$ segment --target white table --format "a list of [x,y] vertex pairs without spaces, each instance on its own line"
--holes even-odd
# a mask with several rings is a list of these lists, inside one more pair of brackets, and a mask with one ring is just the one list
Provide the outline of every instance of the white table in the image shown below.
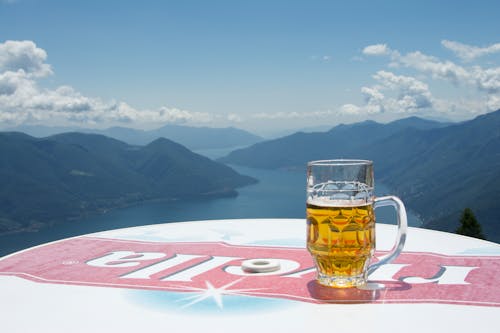
[[[172,223],[115,230],[72,238],[28,249],[0,259],[0,332],[199,332],[203,331],[224,332],[288,331],[299,332],[322,329],[342,332],[368,330],[372,332],[497,332],[500,313],[500,245],[467,237],[410,227],[404,252],[394,263],[383,266],[371,275],[367,289],[336,289],[321,287],[315,284],[311,258],[305,249],[305,221],[301,219],[248,219]],[[245,273],[241,269],[242,260],[255,258],[280,260],[280,271],[268,273]],[[377,228],[377,255],[390,249],[396,233],[394,226],[379,224]]]

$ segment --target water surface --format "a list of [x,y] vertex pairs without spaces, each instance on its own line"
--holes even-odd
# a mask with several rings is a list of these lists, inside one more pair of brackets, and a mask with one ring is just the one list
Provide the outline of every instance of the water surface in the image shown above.
[[[162,201],[142,203],[138,205],[113,210],[101,215],[96,215],[76,221],[60,223],[50,227],[44,228],[36,232],[26,232],[0,236],[0,256],[36,245],[59,239],[95,232],[113,229],[152,224],[198,220],[245,218],[305,218],[305,175],[304,171],[265,170],[233,166],[238,172],[258,179],[259,183],[241,188],[237,197],[184,201]],[[377,210],[377,221],[384,223],[395,223],[395,214],[391,207],[382,207]],[[378,196],[389,194],[390,190],[382,184],[376,184],[376,192]],[[409,224],[413,226],[421,226],[421,221],[409,211]]]

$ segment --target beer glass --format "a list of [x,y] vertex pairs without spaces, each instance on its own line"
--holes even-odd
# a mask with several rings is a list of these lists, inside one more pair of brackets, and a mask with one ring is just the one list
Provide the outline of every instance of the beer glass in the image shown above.
[[[406,210],[402,201],[394,196],[374,197],[374,188],[373,162],[366,160],[322,160],[309,162],[307,168],[307,247],[313,258],[317,271],[317,280],[321,285],[340,288],[355,287],[365,285],[369,274],[382,265],[390,262],[400,254],[405,243],[407,226]],[[396,243],[391,251],[377,262],[370,265],[371,260],[375,251],[375,208],[388,205],[393,206],[397,212],[398,230]]]

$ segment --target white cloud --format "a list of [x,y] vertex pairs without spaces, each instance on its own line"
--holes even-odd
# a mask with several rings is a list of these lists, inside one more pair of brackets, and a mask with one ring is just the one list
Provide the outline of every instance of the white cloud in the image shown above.
[[170,123],[205,123],[210,122],[215,118],[208,113],[187,111],[176,108],[161,107],[156,109],[136,109],[123,102],[111,101],[105,102],[98,98],[85,96],[69,86],[61,86],[55,89],[44,89],[39,86],[37,80],[52,74],[51,66],[45,62],[48,54],[31,41],[7,41],[0,44],[0,121],[4,124],[16,125],[26,122],[38,123],[50,121],[52,123],[86,125],[132,123],[139,125]]
[[362,107],[351,104],[346,104],[341,107],[341,112],[345,114],[360,114],[397,113],[412,113],[424,109],[430,109],[433,105],[434,99],[428,88],[427,84],[412,77],[399,75],[386,71],[379,71],[372,77],[377,81],[376,85],[369,87],[362,87],[361,91],[364,97],[365,103]]
[[42,49],[37,47],[35,43],[31,41],[7,41],[0,44],[0,72],[10,71],[14,72],[19,71],[24,71],[28,76],[43,77],[52,74],[51,66],[45,63],[48,54]]
[[[390,60],[388,66],[394,70],[404,68],[416,70],[422,81],[411,77],[397,76],[389,72],[379,71],[373,78],[379,82],[378,86],[362,89],[362,93],[365,97],[366,105],[360,108],[366,113],[393,109],[408,110],[414,110],[426,108],[433,106],[435,110],[446,112],[456,112],[476,114],[480,111],[484,112],[498,109],[498,101],[500,97],[500,67],[485,68],[478,66],[461,66],[449,60],[442,60],[436,57],[425,54],[419,51],[402,54],[395,50],[390,49],[386,44],[374,44],[366,47],[362,52],[366,55],[387,55]],[[455,101],[446,101],[432,97],[429,86],[423,82],[426,78],[452,83],[450,90],[469,87],[475,91],[475,97],[469,97],[469,102],[460,100],[458,96]],[[443,40],[442,45],[457,53],[459,57],[467,61],[471,61],[483,55],[500,52],[500,44],[493,44],[484,48]],[[384,98],[382,103],[375,93],[386,89],[397,90],[401,93],[396,99]],[[480,93],[487,94],[481,97]]]
[[370,114],[383,112],[385,111],[384,102],[385,96],[380,92],[379,87],[362,87],[361,91],[364,97],[365,101],[365,106],[361,110],[365,113]]
[[431,107],[433,103],[433,98],[429,90],[428,85],[423,82],[412,77],[400,75],[396,75],[391,72],[383,71],[379,71],[373,77],[378,81],[383,88],[396,93],[396,97],[388,98],[383,101],[384,109],[393,112],[400,113],[413,112]]
[[9,96],[15,94],[16,92],[20,93],[22,89],[23,90],[34,91],[34,86],[33,88],[34,83],[31,79],[27,78],[27,77],[24,71],[14,72],[7,71],[9,72],[0,73],[0,99],[5,96]]
[[463,81],[469,79],[470,73],[464,68],[450,61],[441,61],[435,57],[426,55],[418,51],[412,52],[405,55],[400,55],[393,57],[393,64],[395,63],[418,70],[418,71],[430,73],[432,77],[450,81],[455,84],[458,84]]
[[295,119],[318,118],[323,118],[334,115],[338,115],[338,111],[330,110],[316,110],[318,111],[298,112],[294,111],[286,112],[262,112],[252,115],[252,118],[257,119],[265,119],[269,120],[284,119]]
[[474,66],[471,71],[471,77],[474,83],[476,84],[477,88],[488,93],[492,94],[496,94],[500,93],[500,67],[484,69],[478,66]]
[[362,113],[362,111],[360,107],[356,105],[352,104],[345,104],[341,106],[340,111],[341,114],[350,115],[358,115]]
[[227,119],[231,122],[235,122],[238,123],[243,121],[243,119],[240,115],[233,113],[231,113],[227,115]]
[[458,57],[464,61],[469,62],[474,60],[482,56],[486,55],[500,52],[500,43],[496,43],[486,47],[480,47],[469,45],[454,41],[444,40],[441,43],[444,47],[454,52]]
[[370,45],[365,47],[362,52],[363,54],[368,55],[386,55],[390,53],[390,49],[388,48],[386,44],[373,44],[375,45]]
[[423,54],[417,51],[404,55],[398,57],[392,60],[407,67],[413,68],[421,72],[431,74],[432,78],[448,81],[456,85],[469,86],[474,86],[477,90],[491,94],[496,94],[500,93],[500,67],[486,68],[486,69],[479,66],[465,67],[456,64],[450,61],[441,61],[434,57]]
[[332,56],[330,55],[323,55],[319,56],[317,55],[313,55],[309,57],[311,61],[317,61],[326,62],[330,62],[332,60]]
[[490,68],[485,69],[479,66],[475,66],[467,68],[457,65],[450,61],[439,61],[437,58],[425,55],[419,52],[414,52],[400,57],[396,60],[407,67],[411,67],[419,71],[431,74],[433,78],[445,80],[457,85],[461,85],[468,86],[473,85],[479,90],[492,94],[500,92],[500,67]]
[[500,96],[498,95],[489,95],[486,103],[487,105],[489,110],[499,110],[500,108]]
[[401,65],[415,69],[421,72],[430,74],[432,78],[445,80],[457,85],[474,85],[478,89],[490,93],[496,93],[500,92],[500,67],[487,68],[485,69],[479,66],[465,67],[458,65],[448,60],[442,61],[435,57],[426,55],[418,51],[402,55],[398,53],[394,53],[392,59],[392,64],[397,66]]
[[464,79],[468,78],[468,73],[464,68],[449,61],[441,61],[435,57],[426,55],[419,51],[407,53],[408,54],[403,55],[399,52],[388,47],[387,44],[376,44],[367,46],[363,50],[363,54],[373,56],[378,56],[385,55],[390,57],[391,61],[388,67],[397,68],[402,66],[416,69],[416,70],[429,73],[435,78],[445,79],[457,83]]
[[378,71],[373,77],[384,87],[392,90],[399,91],[401,97],[411,96],[421,102],[416,105],[416,108],[421,108],[430,106],[431,94],[428,85],[419,80],[408,76],[396,75],[391,72],[383,71]]
[[253,115],[252,114],[252,118],[261,119],[270,119],[268,120],[277,119],[288,119],[297,118],[301,115],[297,112],[276,112],[272,113],[266,112],[261,112]]

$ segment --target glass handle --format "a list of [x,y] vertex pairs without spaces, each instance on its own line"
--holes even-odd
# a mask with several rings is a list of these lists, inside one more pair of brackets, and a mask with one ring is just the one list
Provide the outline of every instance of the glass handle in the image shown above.
[[404,246],[406,240],[407,230],[407,216],[405,207],[402,201],[398,198],[394,196],[385,196],[383,197],[375,198],[373,206],[375,210],[377,207],[388,206],[392,206],[395,208],[397,215],[397,223],[398,229],[396,242],[394,246],[390,252],[381,258],[380,257],[379,261],[369,266],[368,271],[368,275],[374,271],[381,266],[388,263],[392,262],[401,252]]

